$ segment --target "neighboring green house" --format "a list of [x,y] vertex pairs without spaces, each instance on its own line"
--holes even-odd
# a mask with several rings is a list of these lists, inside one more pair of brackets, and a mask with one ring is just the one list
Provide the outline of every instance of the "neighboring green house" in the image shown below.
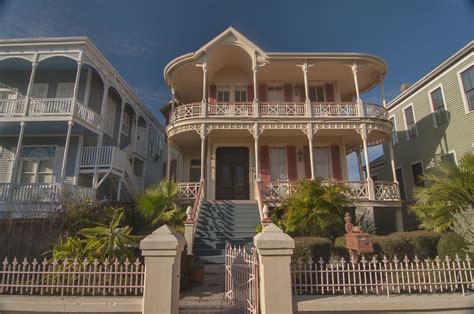
[[[474,151],[474,41],[471,42],[414,84],[407,88],[387,105],[389,112],[389,119],[393,122],[392,141],[396,167],[397,180],[400,185],[401,198],[407,203],[413,202],[413,190],[416,185],[421,186],[425,183],[418,177],[430,168],[438,165],[441,161],[445,160],[457,163],[464,154]],[[371,174],[378,180],[392,180],[392,174],[388,144],[384,144],[384,162],[371,163]]]

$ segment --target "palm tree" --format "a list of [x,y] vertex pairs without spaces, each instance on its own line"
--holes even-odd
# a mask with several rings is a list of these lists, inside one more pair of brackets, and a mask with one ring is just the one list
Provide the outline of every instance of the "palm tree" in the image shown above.
[[179,189],[176,183],[172,180],[164,179],[160,183],[153,185],[145,190],[144,192],[137,196],[136,201],[137,208],[146,219],[150,229],[154,229],[164,224],[166,224],[178,231],[183,231],[183,222],[186,217],[186,215],[181,208],[177,206],[176,201]]
[[350,204],[345,194],[347,188],[343,185],[339,184],[323,185],[321,179],[317,179],[311,181],[307,180],[299,182],[294,194],[283,200],[282,207],[284,208],[283,221],[286,231],[296,236],[332,236],[337,235],[339,229],[343,233],[343,218],[347,208]]
[[133,255],[130,250],[137,242],[138,238],[131,234],[132,230],[133,229],[128,226],[119,227],[124,217],[124,213],[123,209],[115,209],[113,214],[108,224],[97,223],[97,227],[85,228],[79,231],[78,234],[86,238],[82,241],[95,250],[95,255],[101,258],[107,258],[111,259],[125,257],[123,256],[132,257]]
[[440,232],[445,231],[453,224],[453,214],[457,211],[463,208],[474,205],[474,154],[470,153],[464,156],[459,162],[458,166],[448,163],[443,163],[422,177],[426,183],[426,187],[419,187],[415,188],[414,195],[416,202],[411,208],[421,222],[423,228]]

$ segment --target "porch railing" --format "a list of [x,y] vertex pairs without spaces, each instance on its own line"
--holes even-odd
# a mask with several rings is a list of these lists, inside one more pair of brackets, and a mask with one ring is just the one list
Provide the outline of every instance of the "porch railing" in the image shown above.
[[76,100],[76,104],[74,116],[89,124],[98,129],[100,128],[101,124],[101,118],[100,114],[97,113],[91,109],[82,104],[79,100]]
[[347,261],[343,258],[326,262],[321,259],[315,263],[311,260],[306,262],[298,261],[293,265],[292,276],[292,286],[293,294],[298,295],[351,294],[379,294],[383,293],[387,295],[405,293],[451,293],[459,291],[465,294],[472,284],[474,279],[473,274],[474,269],[471,265],[471,259],[467,256],[463,259],[458,256],[453,260],[446,256],[443,260],[438,257],[434,259],[419,260],[416,256],[412,261],[406,257],[401,261],[395,256],[392,260],[385,257],[380,261],[375,257],[367,261],[363,255],[361,261],[353,260]]
[[44,259],[41,263],[34,259],[29,262],[26,258],[21,262],[16,259],[10,260],[5,257],[0,272],[0,294],[23,295],[87,295],[96,296],[143,295],[145,267],[138,259],[134,262],[130,262],[128,258],[120,263],[116,258],[112,263],[107,260],[101,262],[97,260],[50,260]]
[[88,147],[86,146],[81,148],[79,163],[79,167],[107,167],[112,166],[114,149],[117,147],[109,146],[104,146],[98,147],[92,146]]
[[25,100],[23,99],[4,99],[0,100],[0,116],[21,116],[24,114],[24,110]]
[[239,102],[211,102],[206,104],[207,111],[203,111],[203,103],[194,103],[178,105],[170,114],[170,122],[173,123],[184,119],[196,117],[205,117],[204,113],[209,117],[245,117],[258,116],[263,118],[286,117],[308,117],[325,118],[336,117],[340,118],[361,117],[388,119],[388,112],[386,108],[375,104],[365,103],[362,104],[363,112],[360,112],[359,108],[356,102],[312,102],[309,107],[303,102],[261,102],[256,105],[250,102],[241,103]]
[[31,203],[59,203],[63,197],[70,197],[74,199],[86,199],[84,198],[94,199],[95,195],[95,190],[89,187],[66,184],[53,183],[49,184],[40,184],[4,183],[0,183],[0,202]]
[[[344,193],[348,198],[355,201],[360,200],[370,200],[372,195],[374,195],[373,200],[388,201],[395,201],[400,199],[399,192],[399,187],[397,183],[393,182],[376,181],[373,184],[374,193],[370,193],[371,186],[368,181],[323,181],[322,184],[325,185],[341,184],[346,186],[348,190]],[[293,194],[296,190],[297,186],[297,181],[259,181],[259,190],[264,201],[278,201]]]
[[181,183],[177,183],[178,189],[179,198],[183,200],[188,200],[195,199],[197,198],[200,186],[200,182],[185,182]]

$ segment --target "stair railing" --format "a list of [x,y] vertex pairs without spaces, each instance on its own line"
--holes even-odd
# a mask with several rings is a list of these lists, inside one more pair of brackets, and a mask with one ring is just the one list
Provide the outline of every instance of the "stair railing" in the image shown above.
[[202,203],[204,198],[204,186],[205,180],[200,180],[199,187],[192,207],[189,206],[187,213],[187,219],[184,223],[185,231],[184,229],[184,234],[187,245],[187,249],[188,255],[191,255],[193,251],[193,247],[194,237],[196,230],[196,226],[198,221]]
[[270,223],[271,221],[270,217],[269,216],[268,207],[266,207],[264,193],[264,187],[265,189],[263,182],[259,180],[256,180],[256,184],[257,204],[258,206],[260,219],[261,223]]

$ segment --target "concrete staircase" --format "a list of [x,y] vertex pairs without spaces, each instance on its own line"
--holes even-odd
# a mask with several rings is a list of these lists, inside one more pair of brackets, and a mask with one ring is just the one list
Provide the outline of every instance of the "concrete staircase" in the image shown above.
[[209,201],[202,204],[196,231],[194,243],[194,254],[207,263],[224,263],[224,259],[225,241],[232,243],[248,247],[252,245],[256,227],[260,222],[257,202],[253,201]]

